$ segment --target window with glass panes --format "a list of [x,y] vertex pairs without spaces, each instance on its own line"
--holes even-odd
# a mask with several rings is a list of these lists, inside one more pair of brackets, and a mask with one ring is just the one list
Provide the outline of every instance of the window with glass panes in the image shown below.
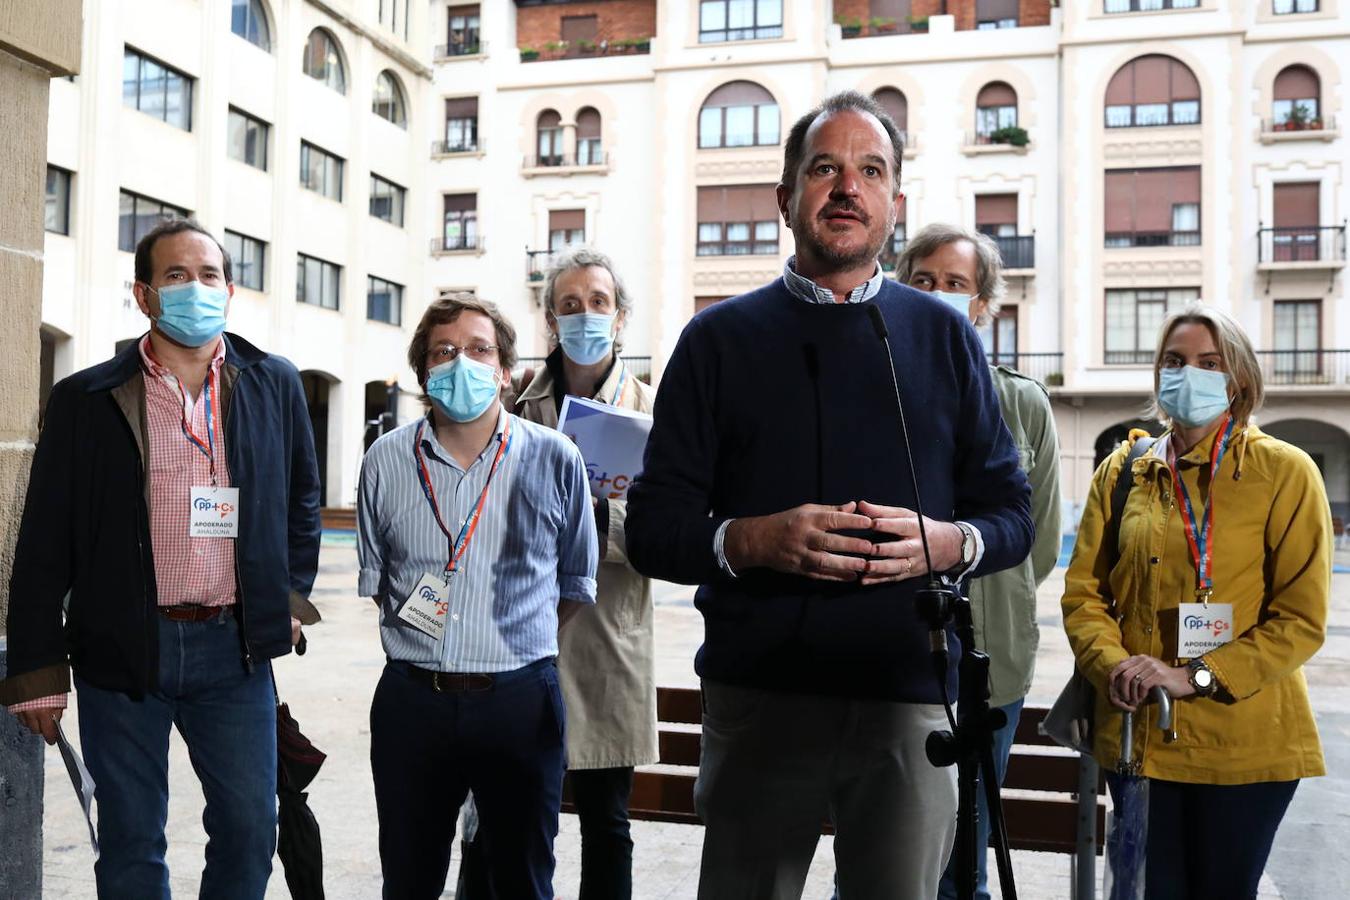
[[1195,246],[1201,243],[1200,217],[1201,167],[1159,167],[1142,169],[1112,170],[1105,171],[1105,246],[1109,248],[1167,246]]
[[341,267],[329,262],[302,253],[297,255],[297,291],[296,298],[298,302],[334,310],[340,309],[340,287]]
[[1167,316],[1199,300],[1199,290],[1195,288],[1176,288],[1172,289],[1139,289],[1107,290],[1105,294],[1105,307],[1104,364],[1148,364],[1153,362],[1160,328]]
[[982,30],[1019,27],[1019,5],[1018,0],[976,0],[976,30]]
[[378,116],[401,128],[407,128],[407,106],[403,90],[396,77],[387,70],[378,74],[372,101],[372,111]]
[[367,313],[368,319],[395,325],[401,325],[401,318],[404,286],[373,276],[368,276]]
[[445,140],[443,151],[447,153],[469,152],[478,149],[478,97],[446,99],[446,114]]
[[72,177],[69,171],[48,164],[46,174],[44,227],[46,231],[66,235],[70,235],[70,198]]
[[976,329],[980,337],[990,364],[1017,367],[1018,329],[1018,307],[1006,304],[1001,307],[997,316],[992,317],[988,323]]
[[133,253],[141,238],[160,222],[166,219],[189,216],[188,210],[124,190],[120,192],[118,245],[120,250]]
[[264,171],[268,169],[267,152],[269,128],[268,124],[236,108],[231,107],[228,112],[227,131],[227,150],[230,157]]
[[706,43],[781,38],[783,33],[783,0],[701,0],[699,10],[700,19],[699,38],[700,43]]
[[536,163],[541,166],[561,166],[563,161],[561,117],[559,113],[550,109],[540,113],[537,119],[537,135],[536,140],[537,156]]
[[1119,69],[1108,84],[1105,101],[1105,126],[1115,128],[1198,124],[1200,120],[1200,88],[1193,72],[1180,61],[1161,54],[1150,54],[1130,61]]
[[1315,130],[1322,126],[1320,111],[1320,77],[1310,68],[1303,65],[1291,65],[1277,73],[1273,86],[1272,119],[1277,130]]
[[747,81],[736,81],[721,86],[710,94],[700,109],[698,147],[705,148],[778,145],[780,136],[780,110],[772,95],[760,85]]
[[1319,8],[1319,0],[1273,0],[1272,10],[1274,14],[1279,15],[1318,12]]
[[578,209],[568,210],[549,210],[549,252],[558,252],[570,246],[585,243],[585,211]]
[[302,141],[300,164],[300,182],[303,187],[337,201],[342,201],[342,188],[344,160],[312,144]]
[[335,38],[324,29],[316,28],[310,33],[303,56],[302,69],[305,74],[323,83],[338,93],[345,95],[345,69]]
[[1321,372],[1321,300],[1285,300],[1273,302],[1273,371],[1278,376],[1317,374]]
[[270,51],[270,27],[261,0],[232,0],[231,29],[234,34],[241,37],[265,51]]
[[1011,86],[1002,82],[994,82],[983,87],[977,96],[976,135],[978,141],[987,142],[997,130],[1017,126],[1017,95]]
[[224,247],[231,258],[235,283],[240,286],[258,291],[264,290],[266,244],[259,240],[227,229],[224,233]]
[[779,219],[773,185],[698,187],[696,253],[700,256],[745,255],[776,255],[779,251]]
[[1199,6],[1200,0],[1104,0],[1104,12],[1109,14],[1145,11],[1158,11],[1174,9],[1193,9]]
[[191,114],[193,78],[127,46],[124,50],[123,83],[123,104],[186,131],[191,131]]
[[476,208],[476,194],[472,193],[446,194],[443,199],[443,232],[441,246],[442,250],[469,250],[478,248],[478,238]]
[[372,173],[370,188],[370,215],[400,227],[404,225],[404,213],[406,190],[395,183]]
[[602,151],[601,130],[601,117],[598,111],[589,106],[578,111],[576,119],[576,138],[577,164],[582,166],[603,164],[604,160]]
[[480,6],[451,6],[448,10],[448,32],[447,55],[452,56],[476,54],[480,52]]

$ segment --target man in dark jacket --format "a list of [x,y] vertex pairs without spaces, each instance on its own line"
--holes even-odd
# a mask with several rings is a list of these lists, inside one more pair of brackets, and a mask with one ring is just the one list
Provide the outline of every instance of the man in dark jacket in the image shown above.
[[[1003,569],[1024,559],[1033,541],[1027,482],[1001,415],[978,337],[968,322],[940,300],[883,278],[876,258],[897,220],[902,141],[894,123],[870,98],[851,92],[832,97],[796,122],[786,143],[778,206],[797,244],[782,279],[704,310],[685,328],[663,377],[642,474],[630,491],[626,529],[629,558],[648,577],[701,585],[695,600],[705,620],[705,640],[697,659],[705,706],[696,808],[706,826],[699,896],[781,898],[799,896],[824,819],[833,819],[841,896],[853,898],[933,897],[953,840],[957,797],[954,772],[930,766],[923,752],[928,732],[946,725],[940,701],[954,686],[954,667],[942,684],[930,666],[929,625],[914,600],[929,570],[919,539],[913,469],[925,514],[933,572],[957,578]],[[872,317],[879,313],[887,328],[904,402],[912,456],[902,440],[890,363]]]
[[34,732],[53,742],[74,671],[83,752],[98,789],[100,856],[94,868],[100,897],[169,898],[165,835],[169,730],[176,725],[189,750],[205,796],[206,861],[201,896],[263,898],[275,844],[276,738],[271,659],[291,651],[301,624],[318,620],[307,599],[316,573],[319,537],[317,465],[302,386],[293,365],[223,331],[233,289],[230,258],[212,236],[191,220],[174,219],[155,227],[136,246],[134,294],[152,330],[111,360],[74,374],[54,386],[34,458],[10,586],[8,678],[0,684],[0,699]]

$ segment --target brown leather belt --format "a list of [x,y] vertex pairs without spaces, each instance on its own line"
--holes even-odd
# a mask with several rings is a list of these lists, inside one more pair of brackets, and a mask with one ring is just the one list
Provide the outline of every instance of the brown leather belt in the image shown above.
[[158,607],[159,614],[169,620],[179,622],[202,622],[212,620],[226,614],[233,615],[234,608],[233,603],[221,606],[183,605]]
[[435,671],[408,664],[405,670],[413,680],[429,686],[436,692],[451,693],[487,691],[493,688],[495,680],[493,674],[479,673],[455,673]]

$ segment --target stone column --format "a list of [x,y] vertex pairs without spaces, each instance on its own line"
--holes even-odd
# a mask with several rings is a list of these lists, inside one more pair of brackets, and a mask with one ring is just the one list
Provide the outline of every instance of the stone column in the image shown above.
[[[4,632],[14,547],[36,435],[42,294],[48,95],[50,77],[78,73],[81,43],[82,9],[80,0],[46,0],[42,3],[0,0],[0,118],[0,195],[6,198],[4,215],[0,217],[0,295],[3,299],[4,328],[0,329],[0,676],[4,674],[6,654]],[[0,877],[0,897],[41,897],[42,852],[43,746],[41,739],[27,733],[12,716],[0,709]]]

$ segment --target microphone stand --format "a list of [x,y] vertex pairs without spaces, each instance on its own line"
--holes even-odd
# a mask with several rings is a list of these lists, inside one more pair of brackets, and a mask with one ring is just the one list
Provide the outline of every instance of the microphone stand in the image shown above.
[[[977,844],[978,815],[977,796],[983,781],[1003,898],[1015,900],[1017,896],[998,781],[993,756],[993,734],[1007,723],[1004,712],[989,707],[989,656],[976,648],[970,600],[938,579],[934,573],[902,399],[884,317],[875,302],[867,307],[874,330],[885,347],[899,413],[902,436],[909,465],[921,544],[928,573],[928,585],[916,592],[916,602],[930,624],[930,652],[950,729],[930,732],[924,748],[930,763],[938,768],[958,764],[958,817],[955,849],[957,893],[960,900],[973,900],[977,886],[979,855],[985,850]],[[958,665],[960,722],[954,717],[946,688],[948,653],[945,627],[953,620],[963,652]]]

